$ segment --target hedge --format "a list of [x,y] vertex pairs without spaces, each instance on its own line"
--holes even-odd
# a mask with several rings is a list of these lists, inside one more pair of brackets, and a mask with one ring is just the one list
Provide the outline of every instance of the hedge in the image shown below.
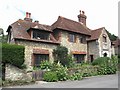
[[18,67],[21,67],[24,62],[24,50],[25,50],[24,46],[17,45],[11,44],[2,44],[2,63],[8,63]]

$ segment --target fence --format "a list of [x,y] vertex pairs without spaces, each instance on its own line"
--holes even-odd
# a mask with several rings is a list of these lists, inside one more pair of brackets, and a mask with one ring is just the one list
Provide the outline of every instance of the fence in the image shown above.
[[33,71],[32,74],[32,78],[37,81],[39,80],[43,80],[43,76],[46,71],[40,70],[35,70],[37,71]]

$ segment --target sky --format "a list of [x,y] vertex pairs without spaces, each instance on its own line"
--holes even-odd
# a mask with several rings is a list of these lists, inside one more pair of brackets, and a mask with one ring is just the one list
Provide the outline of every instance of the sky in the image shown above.
[[40,24],[52,25],[56,20],[57,20],[58,16],[62,16],[66,18],[71,19],[75,21],[78,21],[78,17],[76,16],[81,12],[79,12],[80,10],[84,11],[86,16],[87,16],[87,20],[86,21],[87,27],[93,30],[101,27],[105,27],[109,32],[113,34],[118,35],[118,1],[120,0],[0,0],[0,28],[2,28],[3,29],[5,34],[7,34],[6,31],[9,25],[13,23],[19,19],[24,19],[26,12],[30,12],[31,14],[31,19],[32,17],[33,21],[38,20]]

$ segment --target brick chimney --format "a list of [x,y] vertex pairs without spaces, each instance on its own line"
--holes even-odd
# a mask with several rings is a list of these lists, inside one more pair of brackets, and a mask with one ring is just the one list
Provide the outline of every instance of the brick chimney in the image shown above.
[[86,17],[85,12],[80,10],[80,15],[79,13],[78,18],[79,22],[83,23],[86,27],[86,21],[87,15]]
[[30,22],[32,22],[31,15],[31,13],[27,12],[26,13],[26,17],[23,19]]
[[39,24],[39,21],[37,20],[34,21],[35,24]]

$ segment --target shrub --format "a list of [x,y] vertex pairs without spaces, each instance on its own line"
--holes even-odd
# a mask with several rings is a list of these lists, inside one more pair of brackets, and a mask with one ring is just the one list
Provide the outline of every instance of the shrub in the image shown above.
[[[98,74],[103,75],[111,74],[115,74],[117,70],[117,68],[118,58],[115,56],[111,56],[111,60],[110,58],[102,57],[95,60],[92,64],[95,65],[99,65],[100,67],[98,70]],[[100,61],[101,61],[101,62],[100,63]]]
[[46,60],[42,61],[40,65],[40,69],[51,69],[52,67],[52,63],[49,61]]
[[68,64],[66,65],[68,68],[76,66],[75,65],[75,61],[73,57],[71,56],[73,55],[67,55],[66,61],[67,59]]
[[25,50],[24,46],[16,45],[6,44],[2,44],[2,63],[8,63],[18,67],[22,67],[21,66],[24,62],[24,48]]
[[57,74],[58,80],[60,81],[64,81],[68,79],[68,71],[67,67],[62,66],[64,65],[59,64],[55,64],[52,66],[56,66],[52,68],[51,71],[55,71]]
[[55,59],[55,63],[58,63],[58,61],[64,66],[68,65],[68,60],[66,59],[68,54],[68,49],[66,47],[62,46],[58,46],[57,48],[53,50],[53,54]]
[[107,63],[109,59],[109,57],[100,57],[96,59],[92,62],[92,65],[101,65]]
[[43,77],[43,81],[44,80],[48,82],[53,82],[58,81],[57,73],[53,71],[49,71],[45,73]]
[[56,72],[57,74],[58,80],[60,81],[64,81],[68,79],[68,77],[67,68],[65,67],[60,67],[62,68],[57,68]]
[[75,73],[69,76],[69,79],[72,80],[81,80],[83,75],[82,74],[77,72],[78,73]]

